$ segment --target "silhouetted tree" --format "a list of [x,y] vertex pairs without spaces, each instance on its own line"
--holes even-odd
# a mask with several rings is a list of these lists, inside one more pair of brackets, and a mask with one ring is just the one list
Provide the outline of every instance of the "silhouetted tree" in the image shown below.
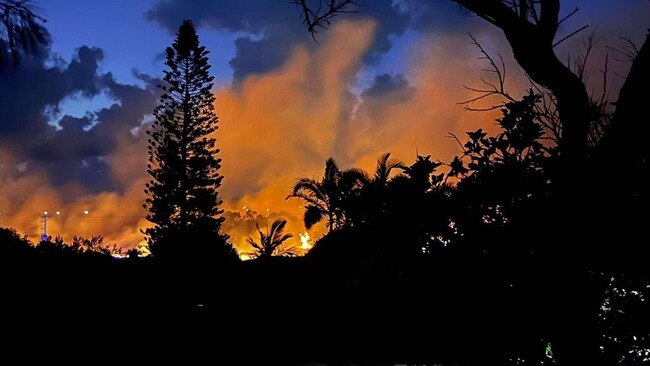
[[274,221],[269,230],[268,226],[265,233],[260,229],[259,224],[256,223],[256,227],[259,235],[259,241],[257,241],[251,237],[247,238],[247,243],[251,245],[256,251],[252,254],[257,258],[267,258],[273,256],[294,256],[297,254],[297,250],[293,247],[282,247],[283,243],[294,236],[291,234],[285,234],[284,231],[288,220],[279,219]]
[[[648,113],[647,106],[647,86],[650,81],[650,30],[646,36],[644,44],[638,49],[634,44],[629,56],[632,65],[625,83],[621,88],[614,113],[611,120],[610,126],[603,138],[603,143],[594,165],[607,164],[616,164],[622,167],[629,176],[625,181],[633,180],[637,188],[629,192],[639,194],[643,191],[648,192],[644,187],[648,187],[648,175],[650,156],[650,151],[647,147],[646,140],[650,132],[650,125],[642,122]],[[647,192],[645,198],[647,201]]]
[[557,100],[557,107],[562,125],[561,147],[564,154],[571,158],[584,158],[586,152],[587,140],[591,118],[590,107],[590,99],[583,81],[566,65],[560,61],[554,51],[554,47],[560,42],[556,38],[560,22],[560,0],[546,0],[542,1],[528,0],[511,1],[493,0],[451,0],[456,2],[502,30],[511,46],[515,58],[532,80],[550,90]]
[[[391,153],[386,153],[378,157],[374,173],[371,178],[366,178],[361,183],[354,195],[350,195],[350,204],[346,205],[344,213],[350,223],[354,225],[363,225],[372,222],[376,222],[378,217],[386,214],[387,208],[387,195],[389,183],[391,182],[391,174],[397,169],[405,169],[406,167],[399,159],[390,159]],[[355,170],[364,177],[368,177],[368,174],[359,169]]]
[[3,259],[8,258],[24,257],[31,254],[32,245],[31,244],[26,236],[21,236],[16,230],[7,228],[0,228],[0,255]]
[[[532,81],[551,91],[557,113],[556,127],[560,134],[557,167],[527,178],[521,174],[527,168],[518,162],[489,164],[486,172],[461,181],[467,187],[459,191],[466,203],[475,203],[468,212],[478,214],[484,210],[492,211],[469,220],[478,224],[472,228],[482,230],[487,227],[479,221],[496,224],[491,228],[504,235],[522,234],[524,228],[535,230],[549,224],[557,234],[548,244],[556,248],[555,255],[562,260],[556,268],[551,286],[554,290],[555,320],[556,328],[551,332],[554,353],[559,363],[576,364],[597,364],[600,357],[596,318],[601,287],[591,274],[601,273],[599,269],[578,266],[586,252],[595,259],[608,243],[623,241],[619,236],[628,232],[626,222],[638,222],[637,215],[627,215],[644,208],[647,202],[648,150],[643,142],[649,134],[647,124],[643,124],[638,116],[647,114],[644,100],[649,72],[648,37],[641,48],[633,47],[631,70],[621,90],[615,111],[607,111],[605,131],[598,131],[597,140],[602,141],[591,156],[588,149],[594,120],[604,116],[594,113],[594,105],[577,70],[559,60],[554,50],[557,45],[586,27],[559,38],[557,34],[561,23],[574,13],[560,18],[560,0],[452,0],[502,30],[512,49],[514,57]],[[332,5],[311,9],[306,1],[298,1],[304,21],[312,33],[317,29],[319,20],[325,27],[335,15],[355,9],[355,2],[332,1],[325,2]],[[508,179],[509,172],[527,183],[552,182],[540,192],[527,194],[548,199],[537,210],[525,209],[515,214],[504,211],[523,209],[529,203],[520,195],[531,186],[513,186]],[[626,185],[612,191],[611,183],[601,178],[603,166],[620,166],[618,180]],[[618,245],[607,258],[599,257],[611,267],[617,266],[614,254],[627,252],[626,264],[636,263],[632,254],[638,251]],[[466,174],[480,163],[480,159],[466,168],[458,159],[451,164],[457,174]],[[496,145],[482,143],[482,131],[477,131],[476,142],[485,154]],[[512,232],[500,229],[509,217],[519,219]],[[483,199],[486,193],[499,204],[489,204]],[[585,247],[586,237],[593,237],[594,243]],[[601,222],[595,229],[586,222]],[[599,231],[601,236],[589,236],[591,231]],[[612,212],[622,212],[618,217],[613,217]],[[616,238],[610,242],[604,239],[611,236]],[[545,174],[547,179],[537,179]],[[573,319],[570,323],[561,319]]]
[[11,60],[14,64],[18,64],[21,59],[21,54],[32,54],[36,53],[41,45],[45,44],[47,31],[41,25],[46,21],[42,17],[35,12],[34,8],[29,0],[0,0],[0,70]]
[[521,206],[524,202],[548,197],[549,181],[548,169],[555,156],[555,151],[544,146],[542,139],[545,130],[539,122],[535,106],[541,97],[531,91],[520,100],[507,102],[502,110],[503,117],[496,120],[502,132],[492,137],[481,129],[467,133],[469,140],[461,145],[464,152],[463,156],[454,158],[450,165],[449,176],[460,178],[454,197],[458,212],[453,218],[463,232],[470,233],[481,230],[484,225],[502,226],[512,219],[517,207]]
[[305,225],[308,229],[325,218],[328,220],[328,226],[330,231],[341,227],[346,224],[346,209],[350,202],[351,197],[369,180],[362,171],[356,169],[352,169],[341,171],[337,166],[334,160],[330,158],[326,162],[325,172],[321,181],[309,178],[302,178],[294,185],[292,193],[287,198],[299,198],[306,201],[304,220]]
[[418,191],[426,192],[436,186],[444,180],[444,174],[434,175],[433,174],[438,167],[442,165],[442,163],[438,163],[431,161],[431,155],[424,156],[418,155],[415,162],[410,166],[406,166],[403,168],[404,172],[416,186]]
[[[201,46],[193,23],[186,19],[180,27],[173,45],[166,50],[166,66],[162,94],[159,105],[154,111],[155,120],[149,133],[150,137],[148,173],[153,177],[144,191],[149,195],[144,206],[150,211],[147,219],[155,225],[145,231],[153,256],[159,256],[197,250],[197,245],[226,246],[225,239],[218,233],[222,222],[218,189],[223,178],[218,172],[222,161],[217,157],[216,139],[210,136],[217,128],[218,117],[214,113],[214,97],[211,92],[213,77],[209,75],[208,52]],[[179,241],[187,242],[184,246]]]

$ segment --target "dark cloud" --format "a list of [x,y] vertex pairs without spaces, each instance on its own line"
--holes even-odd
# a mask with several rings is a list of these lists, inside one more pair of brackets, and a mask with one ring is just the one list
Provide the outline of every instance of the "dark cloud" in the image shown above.
[[104,54],[102,50],[97,48],[91,48],[87,46],[83,46],[78,49],[76,57],[70,63],[66,71],[66,75],[69,82],[69,87],[73,90],[77,90],[82,92],[84,96],[91,97],[97,95],[100,91],[102,87],[100,78],[97,73],[99,67],[99,63],[103,60]]
[[229,63],[233,70],[233,76],[236,80],[240,80],[249,74],[260,74],[273,69],[281,65],[289,54],[290,50],[290,44],[283,36],[278,37],[275,33],[274,35],[263,39],[255,40],[248,36],[237,38],[235,41],[236,51],[236,55]]
[[397,96],[399,100],[407,101],[415,90],[416,89],[410,86],[409,82],[403,74],[391,74],[386,73],[377,75],[371,84],[362,94],[363,98],[379,98],[386,97],[392,94],[392,95]]
[[[148,19],[159,23],[171,32],[175,32],[183,18],[193,19],[199,25],[210,27],[217,30],[244,34],[235,41],[236,55],[230,62],[235,79],[240,79],[251,73],[262,73],[276,68],[284,62],[296,44],[303,44],[311,48],[317,46],[299,19],[299,9],[289,1],[251,0],[227,0],[216,2],[212,0],[197,0],[190,2],[182,0],[167,0],[157,2],[154,7],[145,14]],[[361,18],[374,18],[378,25],[377,33],[371,46],[363,59],[368,63],[377,62],[383,54],[391,48],[391,35],[401,35],[408,27],[410,16],[402,11],[402,8],[391,0],[374,0],[371,6],[364,7],[356,14],[346,14],[345,19]],[[323,39],[323,33],[316,36]]]
[[59,120],[60,130],[52,133],[48,127],[47,132],[36,130],[35,140],[30,143],[34,146],[28,152],[27,158],[40,162],[76,162],[81,164],[81,160],[88,157],[104,155],[109,152],[112,144],[107,139],[103,139],[97,136],[97,128],[88,131],[84,130],[93,124],[94,116],[90,114],[80,118],[65,116]]
[[25,63],[14,69],[0,72],[0,104],[2,108],[0,122],[0,135],[17,134],[39,130],[47,120],[43,115],[43,111],[48,106],[56,110],[62,100],[67,96],[79,93],[84,96],[91,97],[99,93],[101,80],[97,75],[97,67],[103,56],[101,50],[88,48],[84,46],[78,50],[77,57],[67,65],[63,67],[58,64],[49,68],[44,66],[47,56],[29,59]]
[[[376,76],[370,86],[361,93],[361,102],[357,113],[366,114],[372,123],[380,123],[385,120],[384,109],[388,100],[391,105],[407,104],[417,92],[416,88],[411,86],[407,78],[402,74],[392,74],[384,73]],[[345,144],[351,143],[343,138]]]
[[[445,32],[454,32],[461,29],[465,32],[470,31],[467,27],[468,23],[473,22],[474,16],[470,15],[467,11],[457,4],[449,0],[397,0],[398,5],[402,8],[404,12],[411,15],[411,20],[410,27],[418,31],[425,32],[438,31]],[[484,21],[479,20],[480,24]]]
[[[119,139],[130,138],[138,144],[138,137],[130,133],[132,129],[141,125],[145,115],[152,113],[158,94],[155,86],[158,81],[145,75],[135,75],[146,84],[144,88],[116,82],[111,73],[99,73],[99,67],[104,55],[101,49],[84,46],[77,50],[71,62],[66,64],[58,58],[53,61],[45,51],[41,57],[28,60],[17,68],[0,72],[0,133],[0,142],[3,147],[18,151],[17,161],[30,163],[20,165],[23,174],[28,174],[35,169],[44,170],[49,173],[53,185],[62,185],[77,181],[90,191],[109,190],[121,188],[113,180],[105,158],[113,153],[117,147]],[[88,112],[82,118],[65,115],[55,118],[57,128],[48,123],[61,113],[60,103],[69,98],[91,98],[103,93],[115,101],[112,105]]]

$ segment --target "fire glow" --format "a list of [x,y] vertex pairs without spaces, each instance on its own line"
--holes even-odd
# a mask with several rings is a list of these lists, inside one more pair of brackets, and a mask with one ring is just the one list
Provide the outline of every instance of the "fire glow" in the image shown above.
[[301,249],[305,250],[309,250],[313,245],[311,242],[311,240],[310,236],[308,232],[303,232],[305,233],[300,233],[299,236],[301,243]]

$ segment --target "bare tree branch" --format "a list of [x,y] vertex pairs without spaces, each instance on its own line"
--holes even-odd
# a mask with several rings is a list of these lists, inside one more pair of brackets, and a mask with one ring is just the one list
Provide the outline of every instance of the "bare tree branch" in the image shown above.
[[333,18],[340,14],[352,13],[356,13],[356,10],[350,10],[351,7],[359,6],[355,0],[318,0],[318,9],[314,10],[308,4],[308,0],[295,0],[295,4],[299,6],[301,10],[301,15],[303,23],[307,26],[307,30],[312,34],[312,38],[316,41],[315,34],[319,28],[324,29],[328,28]]
[[509,101],[515,100],[505,89],[507,73],[504,60],[500,52],[496,53],[498,59],[498,63],[484,48],[470,32],[469,36],[473,43],[479,50],[481,54],[480,60],[486,60],[489,66],[488,68],[481,70],[496,75],[496,82],[491,82],[482,77],[480,78],[481,82],[487,86],[487,89],[476,88],[467,86],[462,86],[466,89],[480,94],[476,97],[465,100],[458,103],[464,105],[466,110],[471,111],[489,111],[502,108],[504,103],[499,104],[487,107],[470,107],[470,104],[483,100],[492,96],[499,96],[504,98]]
[[[560,0],[525,0],[526,4],[518,0],[452,0],[494,24],[503,31],[505,36],[512,47],[513,54],[518,63],[532,80],[554,94],[558,112],[562,124],[561,153],[568,161],[583,160],[586,156],[590,116],[589,97],[584,82],[556,57],[553,46],[557,44],[555,40],[560,20]],[[568,38],[564,37],[560,42]]]
[[579,8],[575,8],[574,10],[564,17],[558,22],[558,25],[560,25],[565,21],[567,20],[574,15],[579,11]]
[[605,46],[609,49],[624,57],[623,59],[615,59],[618,61],[633,62],[637,57],[639,53],[639,50],[637,46],[631,39],[623,37],[619,37],[624,43],[621,49],[610,46]]
[[588,25],[586,25],[564,37],[553,44],[552,47],[556,47],[557,46],[563,42],[567,40],[573,36],[586,29],[590,26]]
[[17,65],[20,61],[22,53],[29,54],[33,54],[37,52],[38,48],[46,42],[46,32],[42,25],[46,20],[38,15],[35,11],[31,1],[27,0],[0,0],[0,68],[2,68],[9,58]]

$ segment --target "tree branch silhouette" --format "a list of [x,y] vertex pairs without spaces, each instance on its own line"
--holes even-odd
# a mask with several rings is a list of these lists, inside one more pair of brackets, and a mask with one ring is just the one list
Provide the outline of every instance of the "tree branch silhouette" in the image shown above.
[[21,54],[35,54],[40,46],[46,43],[46,37],[47,33],[41,24],[47,22],[44,18],[37,14],[33,5],[30,0],[0,0],[0,68],[1,70],[10,58],[16,66],[21,60]]
[[327,29],[331,23],[332,19],[340,14],[353,13],[357,12],[353,10],[349,10],[349,7],[358,6],[357,2],[353,0],[326,0],[324,10],[323,7],[323,0],[318,0],[318,8],[314,10],[308,4],[308,0],[296,0],[295,4],[301,8],[301,15],[303,23],[307,26],[307,30],[311,33],[313,39],[317,42],[315,35],[317,32],[318,28]]

